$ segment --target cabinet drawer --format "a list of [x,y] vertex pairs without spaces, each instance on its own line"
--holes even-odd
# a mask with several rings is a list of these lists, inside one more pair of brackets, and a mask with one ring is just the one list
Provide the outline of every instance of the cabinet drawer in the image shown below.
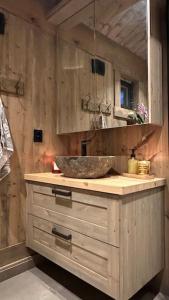
[[119,249],[110,245],[91,238],[83,235],[79,233],[58,225],[52,222],[47,221],[31,215],[28,216],[27,245],[28,246],[38,252],[42,255],[45,256],[59,265],[98,288],[100,288],[107,293],[113,295],[116,299],[118,294],[119,266]]
[[94,238],[111,244],[118,247],[119,245],[119,199],[112,199],[110,195],[98,193],[94,193],[83,190],[71,189],[55,186],[32,185],[32,194],[30,198],[29,211],[30,213],[36,216],[53,222],[57,222],[57,224]]

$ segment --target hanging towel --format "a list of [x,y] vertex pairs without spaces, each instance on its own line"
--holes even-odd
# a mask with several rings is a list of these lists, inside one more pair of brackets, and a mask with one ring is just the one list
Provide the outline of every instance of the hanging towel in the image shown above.
[[7,176],[10,172],[10,164],[9,159],[11,156],[14,150],[12,141],[9,127],[8,122],[6,118],[5,111],[2,102],[1,97],[0,100],[0,181]]

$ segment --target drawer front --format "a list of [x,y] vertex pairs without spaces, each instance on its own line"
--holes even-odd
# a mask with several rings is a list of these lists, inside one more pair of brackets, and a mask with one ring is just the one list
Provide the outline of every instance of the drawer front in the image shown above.
[[47,221],[31,215],[29,215],[28,218],[27,245],[28,246],[71,272],[98,288],[110,295],[118,299],[119,261],[119,249],[110,245],[88,237],[61,226],[59,226],[52,222]]
[[118,247],[119,245],[119,199],[112,200],[110,196],[87,192],[82,190],[78,191],[55,186],[31,185],[31,196],[28,197],[29,205],[28,212],[36,216],[50,221],[55,222],[59,225],[66,227],[83,234],[111,244]]

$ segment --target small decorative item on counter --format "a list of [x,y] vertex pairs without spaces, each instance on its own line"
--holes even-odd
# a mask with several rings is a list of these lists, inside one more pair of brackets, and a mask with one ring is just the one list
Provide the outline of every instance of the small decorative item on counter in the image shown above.
[[142,161],[138,161],[138,174],[141,175],[146,175],[150,173],[150,161],[144,160]]
[[136,158],[135,152],[135,148],[131,149],[131,151],[132,151],[130,159],[128,161],[128,173],[131,174],[137,174],[138,168],[138,160]]
[[137,105],[136,109],[135,109],[129,113],[127,123],[129,125],[138,124],[142,124],[146,123],[147,120],[148,122],[148,110],[143,103]]
[[55,161],[52,161],[51,165],[52,163],[52,173],[58,174],[62,173],[60,169],[58,167]]

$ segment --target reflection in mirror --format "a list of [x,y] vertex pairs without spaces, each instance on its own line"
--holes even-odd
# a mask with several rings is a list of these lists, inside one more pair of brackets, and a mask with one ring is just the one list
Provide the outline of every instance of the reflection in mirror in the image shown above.
[[58,133],[63,133],[83,131],[87,131],[94,128],[94,117],[96,108],[95,105],[95,97],[94,80],[95,76],[94,35],[94,2],[93,2],[67,20],[58,27],[58,37],[57,41],[58,45],[58,53],[57,66],[58,74],[57,78],[58,86],[58,103],[57,108],[59,116],[58,120],[57,129]]
[[117,127],[135,124],[148,123],[148,85],[147,80],[148,76],[147,55],[147,0],[95,0],[79,12],[61,24],[58,28],[58,42],[57,67],[58,99],[57,112],[59,116],[58,120],[57,129],[58,134],[65,133]]
[[[148,84],[147,43],[147,0],[116,0],[118,1],[108,0],[104,1],[100,0],[96,0],[95,2],[96,14],[96,54],[100,56],[111,64],[112,70],[110,68],[108,76],[112,76],[112,71],[114,74],[114,83],[112,80],[112,86],[107,84],[107,91],[111,90],[114,85],[114,100],[113,97],[113,90],[111,99],[113,108],[112,116],[107,116],[108,127],[114,127],[135,124],[148,123]],[[105,97],[104,102],[109,101]],[[98,90],[101,90],[100,85]],[[104,89],[105,85],[101,87]],[[97,91],[97,96],[99,92]]]

